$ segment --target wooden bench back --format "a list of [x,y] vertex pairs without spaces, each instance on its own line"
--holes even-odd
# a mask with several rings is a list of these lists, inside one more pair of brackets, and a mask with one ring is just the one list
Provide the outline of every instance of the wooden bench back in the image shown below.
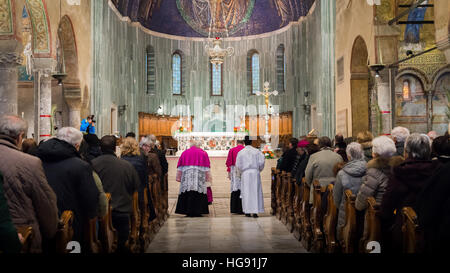
[[32,227],[30,226],[16,226],[17,232],[20,233],[23,238],[21,253],[30,253],[31,249],[31,244],[34,236],[34,232]]
[[305,178],[303,178],[301,186],[302,187],[302,191],[301,196],[302,194],[301,207],[300,215],[301,223],[301,239],[305,248],[308,250],[311,248],[311,240],[312,232],[311,234],[310,213],[310,207],[311,207],[309,202],[310,196],[310,187],[306,182]]
[[126,244],[129,249],[132,253],[139,253],[140,249],[139,235],[140,221],[140,212],[139,208],[138,191],[133,194],[132,202],[132,206],[133,210],[131,216],[131,225],[129,238]]
[[416,212],[410,207],[404,207],[402,210],[402,222],[403,244],[403,253],[416,253],[418,249],[417,247],[418,243],[418,229],[419,227],[418,222],[418,218]]
[[100,218],[99,223],[99,237],[102,247],[102,253],[113,253],[116,251],[118,242],[118,235],[117,230],[113,227],[112,222],[112,215],[111,194],[106,192],[107,206],[107,212],[105,216]]
[[273,167],[271,170],[271,215],[275,215],[276,213],[276,181],[278,173],[277,169]]
[[330,183],[327,187],[327,209],[325,215],[323,219],[323,228],[325,239],[325,249],[327,253],[335,253],[338,247],[338,241],[336,237],[336,233],[338,214],[337,215],[338,210],[334,202],[334,196],[333,198],[334,190],[334,185]]
[[380,204],[377,203],[374,197],[369,197],[367,200],[368,206],[365,213],[364,222],[364,229],[363,236],[360,243],[360,253],[367,253],[372,251],[367,249],[368,242],[376,242],[381,243],[381,228],[379,215],[380,211]]
[[325,187],[322,188],[318,180],[313,182],[313,204],[312,204],[310,217],[312,233],[312,246],[315,252],[321,252],[323,249],[323,245],[324,241],[322,227],[323,220],[322,205],[322,194],[325,190]]
[[72,211],[64,211],[61,216],[58,224],[58,228],[55,237],[55,244],[56,244],[55,248],[57,253],[68,253],[67,246],[68,243],[73,240],[72,239],[74,233],[72,224],[73,226],[74,215]]
[[345,198],[345,224],[342,229],[342,242],[341,240],[342,251],[345,253],[353,253],[358,249],[355,249],[356,233],[356,214],[355,203],[356,197],[350,190],[346,190],[344,194]]
[[141,217],[140,234],[141,252],[145,252],[145,251],[148,247],[150,243],[150,230],[149,223],[150,213],[148,205],[149,205],[149,195],[148,188],[145,188],[143,194],[143,207],[141,211]]

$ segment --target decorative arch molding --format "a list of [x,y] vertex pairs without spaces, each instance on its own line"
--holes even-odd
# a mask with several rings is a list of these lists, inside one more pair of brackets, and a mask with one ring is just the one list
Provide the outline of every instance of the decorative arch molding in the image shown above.
[[366,42],[362,36],[358,35],[355,39],[352,47],[350,64],[351,78],[368,78],[369,74],[369,70],[367,66],[368,54],[368,48]]
[[12,37],[16,36],[16,31],[15,10],[14,1],[8,0],[0,0],[0,18],[2,18],[0,21],[0,40],[9,39]]
[[403,76],[410,75],[415,77],[420,81],[423,86],[425,92],[427,93],[431,90],[431,86],[430,82],[428,78],[421,70],[411,67],[408,68],[400,69],[396,77],[396,81],[400,79]]
[[73,27],[72,21],[69,16],[65,15],[61,20],[59,24],[58,32],[58,36],[62,50],[62,57],[64,61],[65,71],[67,73],[68,77],[65,83],[71,85],[77,85],[79,88],[79,82],[78,75],[79,71],[78,64],[78,57],[76,39]]
[[50,25],[46,5],[44,0],[25,0],[25,4],[30,17],[31,22],[32,26],[32,35],[33,39],[32,41],[34,57],[51,57],[52,51]]
[[450,65],[447,65],[436,72],[433,76],[433,81],[431,85],[433,91],[436,90],[437,84],[443,75],[450,73]]

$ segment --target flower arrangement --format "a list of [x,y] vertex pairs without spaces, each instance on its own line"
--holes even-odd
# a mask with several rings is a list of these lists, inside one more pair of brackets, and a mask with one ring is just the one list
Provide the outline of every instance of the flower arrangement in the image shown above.
[[183,126],[180,126],[179,128],[179,132],[183,132],[184,130]]
[[263,153],[266,159],[274,159],[275,157],[274,153],[271,151],[263,151]]

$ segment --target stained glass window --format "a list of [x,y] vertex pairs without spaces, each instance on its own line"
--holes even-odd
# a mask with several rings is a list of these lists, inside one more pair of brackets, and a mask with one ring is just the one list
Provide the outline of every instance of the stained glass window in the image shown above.
[[282,92],[285,90],[285,85],[286,85],[285,81],[286,65],[285,54],[284,45],[281,44],[277,49],[276,58],[277,87],[277,91]]
[[260,89],[260,62],[259,55],[258,53],[254,53],[252,56],[251,62],[252,76],[252,94],[254,94],[258,91],[262,91]]
[[182,74],[181,61],[182,61],[181,56],[179,53],[175,53],[172,58],[172,91],[174,95],[180,95],[182,94],[182,90],[181,85],[182,85],[182,81],[181,72]]
[[221,96],[222,94],[222,68],[223,64],[219,65],[211,65],[211,70],[212,90],[212,95],[215,96]]
[[147,94],[155,95],[156,91],[156,83],[155,56],[154,51],[152,47],[148,47],[150,48],[147,48],[146,57],[146,65],[145,70],[147,78]]

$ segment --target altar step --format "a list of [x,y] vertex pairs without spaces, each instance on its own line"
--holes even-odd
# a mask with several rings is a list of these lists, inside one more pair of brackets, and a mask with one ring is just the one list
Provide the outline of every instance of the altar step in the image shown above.
[[[226,157],[210,157],[212,178],[213,179],[212,188],[214,198],[230,198],[230,180],[229,182],[226,166]],[[167,158],[169,165],[169,172],[168,176],[169,182],[169,198],[177,198],[179,191],[179,183],[175,181],[176,177],[176,170],[178,159],[178,157],[169,157]],[[276,160],[272,159],[273,160],[266,160],[266,164],[264,169],[261,175],[262,179],[263,193],[265,198],[270,198],[271,190],[271,168],[276,166]]]

